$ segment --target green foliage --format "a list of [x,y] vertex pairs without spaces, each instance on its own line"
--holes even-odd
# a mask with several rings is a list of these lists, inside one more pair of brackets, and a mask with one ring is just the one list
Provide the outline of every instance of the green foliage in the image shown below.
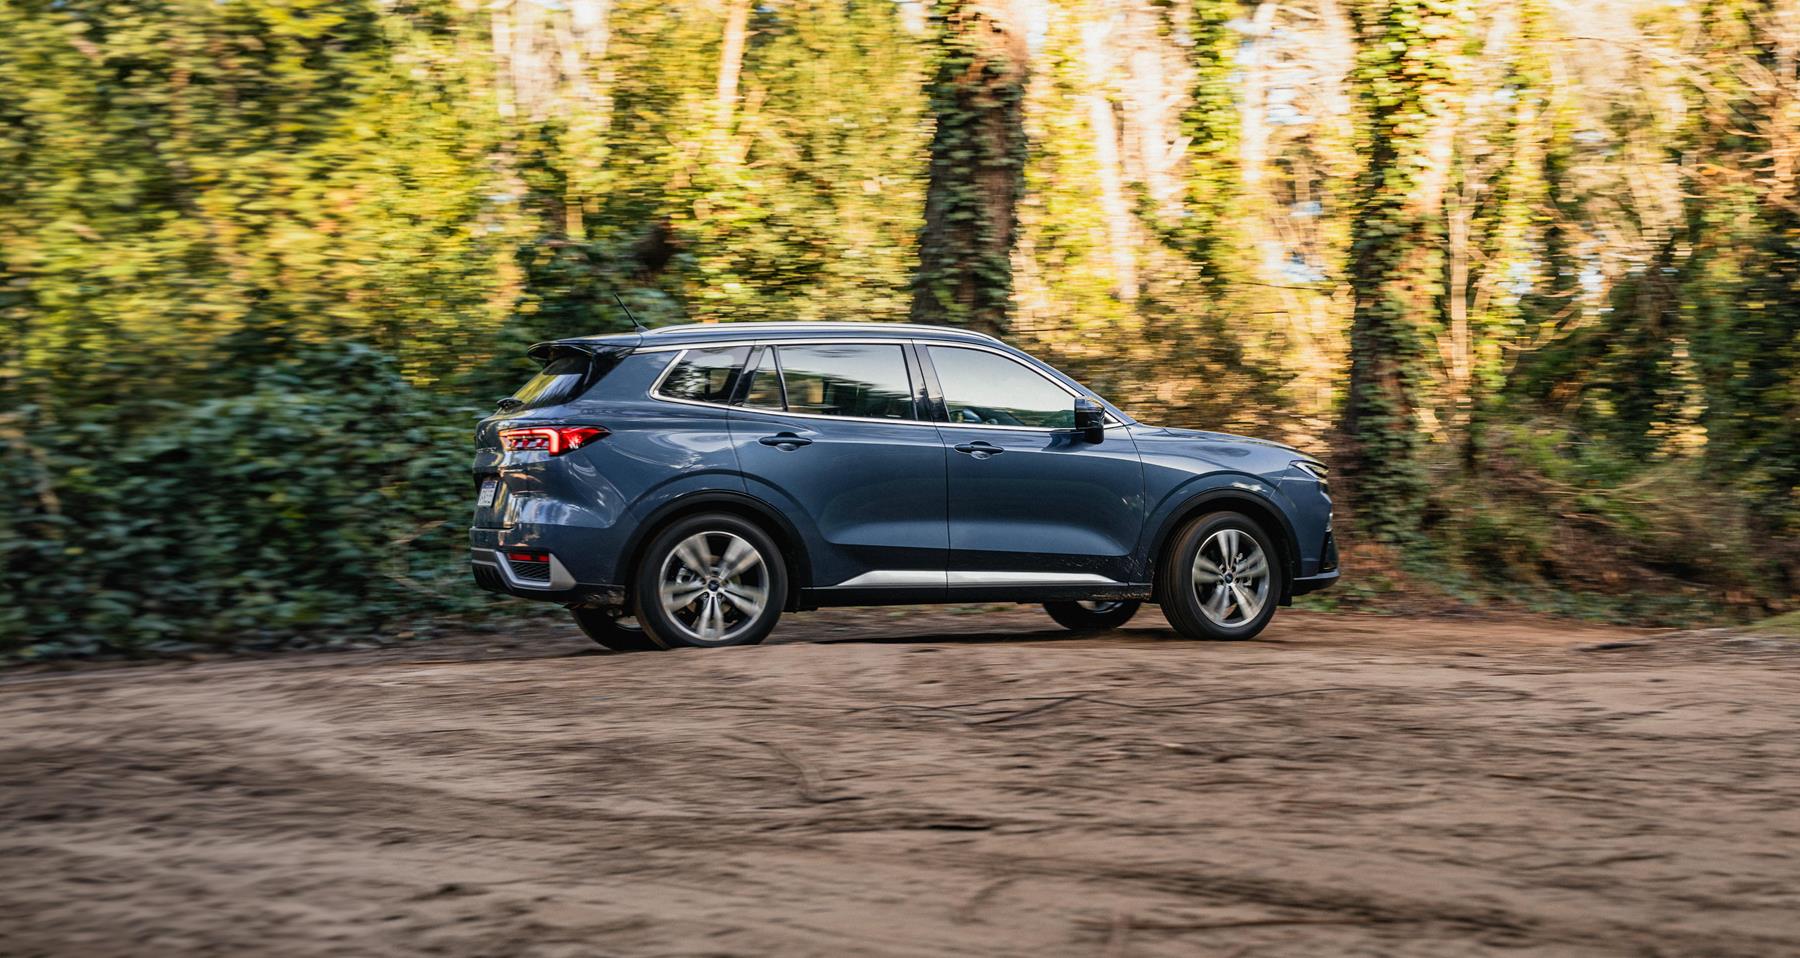
[[1240,278],[1239,265],[1243,255],[1241,231],[1237,228],[1241,190],[1238,160],[1238,107],[1232,79],[1242,38],[1234,28],[1246,11],[1240,0],[1193,0],[1193,53],[1194,75],[1190,105],[1183,115],[1184,132],[1191,140],[1191,154],[1187,169],[1188,197],[1183,209],[1186,214],[1175,231],[1179,243],[1194,259],[1210,295],[1216,299],[1229,294],[1232,280]]
[[1800,612],[1793,612],[1763,620],[1755,624],[1750,630],[1755,633],[1793,639],[1800,639]]
[[1451,56],[1466,17],[1466,7],[1449,0],[1373,0],[1354,9],[1362,40],[1354,75],[1355,90],[1364,110],[1366,170],[1358,187],[1349,273],[1356,301],[1352,319],[1349,395],[1344,417],[1362,529],[1376,540],[1404,545],[1413,542],[1425,488],[1420,411],[1426,400],[1424,324],[1434,320],[1439,295],[1444,237],[1441,210],[1441,156],[1433,156],[1433,135],[1442,137],[1455,82]]
[[937,0],[932,14],[936,51],[935,73],[929,84],[929,110],[935,125],[930,147],[930,177],[920,241],[920,265],[913,280],[912,320],[970,326],[996,335],[1007,330],[1013,288],[1011,256],[1027,149],[1022,110],[1026,81],[1023,24],[993,21],[991,11],[965,0]]
[[[720,55],[721,20],[708,6],[630,0],[613,6],[604,75],[610,77],[604,106],[607,119],[602,147],[572,134],[573,119],[526,122],[511,157],[527,187],[520,195],[533,233],[518,252],[524,274],[523,325],[544,335],[606,330],[620,321],[609,292],[636,290],[632,302],[647,322],[904,318],[924,188],[924,50],[906,34],[894,5],[883,0],[803,0],[755,10],[742,66],[739,103],[722,128],[712,87]],[[583,202],[578,235],[570,235],[569,195]]]
[[[1710,454],[1719,470],[1735,472],[1760,500],[1792,518],[1800,479],[1800,277],[1800,187],[1794,172],[1800,140],[1794,119],[1800,84],[1790,11],[1785,39],[1776,33],[1785,26],[1775,4],[1722,0],[1707,6],[1706,57],[1713,66],[1714,82],[1689,90],[1696,109],[1695,152],[1709,157],[1709,172],[1690,201],[1689,223],[1696,249],[1682,290],[1709,399],[1704,421]],[[1766,527],[1774,534],[1791,534],[1800,528],[1785,521]]]
[[[1577,62],[1567,3],[1368,0],[1348,4],[1355,60],[1330,58],[1335,15],[1232,0],[1127,5],[1056,0],[1040,26],[964,0],[934,0],[927,25],[890,0],[634,1],[472,5],[448,0],[0,1],[0,464],[0,655],[157,649],[188,642],[268,641],[487,608],[461,564],[469,405],[510,391],[530,371],[529,342],[627,328],[615,292],[648,322],[914,318],[1003,332],[1077,373],[1147,419],[1273,435],[1320,449],[1335,426],[1354,512],[1345,546],[1375,539],[1407,562],[1461,571],[1461,594],[1657,596],[1657,616],[1686,601],[1781,606],[1800,583],[1800,133],[1793,19],[1768,0],[1643,5],[1614,65]],[[723,96],[728,9],[749,12],[734,93]]]
[[[1720,596],[1742,600],[1745,593],[1776,594],[1783,590],[1778,567],[1768,561],[1768,542],[1755,530],[1752,505],[1741,497],[1720,494],[1699,460],[1674,458],[1646,466],[1629,448],[1577,432],[1554,420],[1496,422],[1481,475],[1441,475],[1432,493],[1435,552],[1462,574],[1461,587],[1470,594],[1526,602],[1543,608],[1602,613],[1677,624],[1717,613]],[[1584,607],[1566,605],[1572,596],[1587,596]],[[1446,578],[1442,563],[1433,574]]]
[[394,363],[365,346],[320,349],[262,369],[254,388],[229,388],[187,402],[148,402],[137,414],[155,420],[155,430],[127,431],[96,420],[68,420],[31,406],[13,413],[0,432],[0,458],[12,478],[0,516],[0,655],[32,656],[164,648],[194,642],[245,643],[321,628],[373,630],[392,620],[413,621],[436,613],[477,611],[487,604],[465,585],[468,436],[478,411],[433,397],[405,382]]
[[10,38],[0,58],[0,123],[8,132],[0,144],[0,266],[5,278],[8,367],[61,371],[33,388],[34,398],[62,404],[181,396],[235,365],[233,355],[248,348],[265,354],[352,337],[381,344],[415,374],[428,378],[456,370],[458,355],[491,332],[487,305],[498,292],[496,265],[506,252],[492,237],[482,186],[492,124],[470,94],[471,54],[431,16],[400,17],[363,4],[324,5],[261,0],[223,4],[176,2],[129,5],[19,0],[0,7],[0,29]]
[[757,12],[734,125],[716,131],[708,95],[717,65],[719,21],[701,5],[618,4],[606,61],[592,66],[589,111],[573,114],[526,103],[516,75],[495,75],[489,12],[446,2],[320,4],[305,0],[120,5],[22,0],[0,4],[0,124],[0,395],[6,398],[0,436],[13,475],[0,518],[5,574],[0,653],[159,649],[174,641],[276,641],[321,629],[370,630],[392,617],[486,608],[467,580],[460,527],[467,506],[468,402],[508,393],[532,368],[521,353],[532,341],[625,328],[615,290],[650,324],[702,319],[897,318],[903,315],[923,190],[923,49],[904,38],[895,5],[875,0],[802,2]]

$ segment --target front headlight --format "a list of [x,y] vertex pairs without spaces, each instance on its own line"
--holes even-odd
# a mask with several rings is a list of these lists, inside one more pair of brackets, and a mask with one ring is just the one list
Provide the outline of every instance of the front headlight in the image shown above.
[[1329,469],[1324,464],[1314,460],[1295,460],[1290,463],[1292,468],[1313,478],[1317,482],[1317,487],[1322,494],[1328,497],[1330,496],[1330,485],[1328,479]]
[[1297,460],[1290,463],[1292,467],[1307,473],[1320,481],[1324,481],[1328,478],[1329,468],[1322,463],[1312,460]]

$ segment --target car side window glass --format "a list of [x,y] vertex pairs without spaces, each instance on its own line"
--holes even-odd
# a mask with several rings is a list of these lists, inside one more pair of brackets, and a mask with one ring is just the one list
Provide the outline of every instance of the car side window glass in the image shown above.
[[755,368],[749,374],[750,378],[742,405],[752,408],[783,410],[786,406],[774,347],[763,348]]
[[686,350],[663,381],[658,393],[667,398],[722,404],[728,402],[749,352],[747,345],[730,347],[698,348]]
[[784,345],[777,348],[789,412],[862,418],[908,420],[916,418],[903,349],[895,344],[834,344]]
[[1073,395],[1036,371],[1010,358],[981,350],[952,347],[929,346],[928,351],[941,388],[951,424],[1068,428],[1074,428]]

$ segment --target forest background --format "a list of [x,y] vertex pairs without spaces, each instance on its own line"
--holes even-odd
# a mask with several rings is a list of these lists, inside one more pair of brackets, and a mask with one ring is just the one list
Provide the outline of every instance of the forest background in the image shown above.
[[625,329],[615,290],[649,323],[897,319],[972,326],[1034,351],[1147,421],[1248,433],[1291,442],[1332,461],[1348,572],[1323,604],[1488,603],[1659,624],[1744,619],[1791,609],[1800,572],[1800,5],[1791,0],[935,0],[0,0],[0,621],[0,656],[16,658],[406,636],[503,607],[471,587],[464,562],[472,423],[531,373],[530,342]]

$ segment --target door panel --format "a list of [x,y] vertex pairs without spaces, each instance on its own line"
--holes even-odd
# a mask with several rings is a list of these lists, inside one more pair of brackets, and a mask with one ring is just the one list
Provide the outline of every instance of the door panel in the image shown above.
[[950,421],[939,426],[948,457],[949,568],[954,582],[958,572],[1043,573],[1046,583],[1067,575],[1096,575],[1119,582],[1145,581],[1134,555],[1144,516],[1142,465],[1127,430],[1107,429],[1104,442],[1094,443],[1062,425],[1072,425],[1074,395],[1018,361],[994,352],[958,347],[928,346],[924,351],[930,360]]
[[[764,350],[740,406],[731,411],[731,431],[749,491],[774,501],[809,531],[814,586],[827,587],[875,572],[918,571],[908,582],[941,581],[948,547],[945,450],[932,423],[912,419],[912,398],[902,346],[892,344],[798,344]],[[771,377],[781,373],[786,388],[773,389]],[[803,415],[777,406],[812,411]]]
[[[1110,430],[1104,443],[1089,443],[1071,431],[1028,431],[947,426],[940,428],[949,457],[949,568],[953,571],[1092,573],[1120,582],[1140,581],[1133,554],[1142,524],[1141,468],[1134,444],[1123,430]],[[981,443],[1004,452],[981,452]],[[976,452],[956,451],[960,446],[975,446]]]

